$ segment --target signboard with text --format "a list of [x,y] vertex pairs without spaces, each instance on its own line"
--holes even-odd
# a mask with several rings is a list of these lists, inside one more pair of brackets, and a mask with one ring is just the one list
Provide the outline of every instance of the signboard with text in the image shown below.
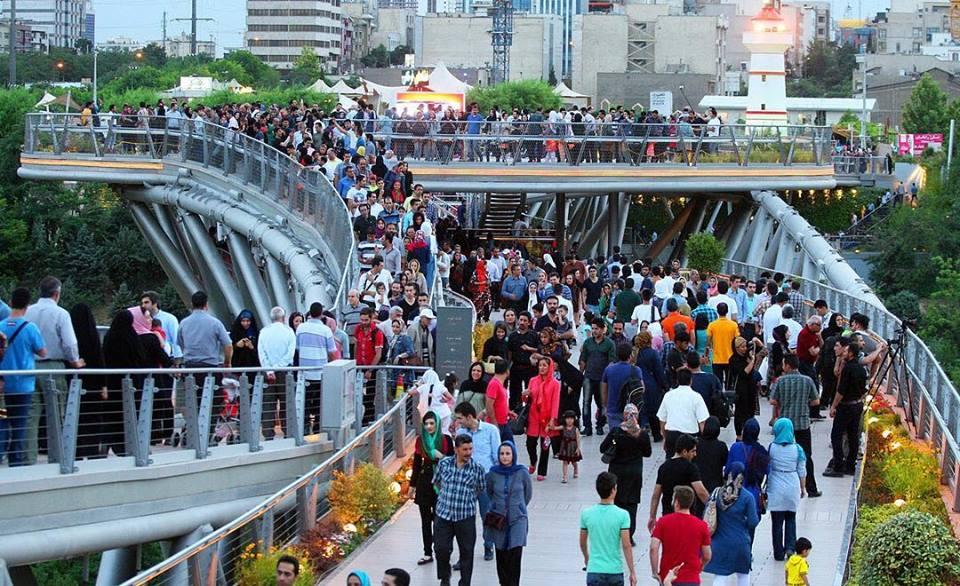
[[662,115],[668,115],[673,112],[673,96],[671,91],[657,91],[655,92],[650,92],[650,104],[649,111],[657,111]]
[[437,308],[437,322],[435,346],[436,350],[436,371],[442,379],[447,372],[455,372],[461,381],[466,378],[472,359],[472,340],[473,328],[472,313],[470,308],[446,306]]
[[943,145],[943,133],[919,133],[915,134],[898,134],[898,154],[903,155],[920,155],[928,148],[935,150],[940,150]]

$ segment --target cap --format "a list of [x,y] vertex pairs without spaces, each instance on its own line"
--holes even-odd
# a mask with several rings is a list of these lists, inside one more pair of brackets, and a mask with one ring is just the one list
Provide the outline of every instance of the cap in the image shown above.
[[432,310],[428,308],[425,308],[420,311],[419,317],[425,317],[432,320],[436,318],[436,317]]

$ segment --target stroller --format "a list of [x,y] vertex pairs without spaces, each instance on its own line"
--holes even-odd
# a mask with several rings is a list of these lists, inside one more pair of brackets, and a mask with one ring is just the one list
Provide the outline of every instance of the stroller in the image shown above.
[[239,416],[239,380],[224,377],[220,386],[223,398],[222,406],[218,416],[210,445],[239,443],[240,439]]

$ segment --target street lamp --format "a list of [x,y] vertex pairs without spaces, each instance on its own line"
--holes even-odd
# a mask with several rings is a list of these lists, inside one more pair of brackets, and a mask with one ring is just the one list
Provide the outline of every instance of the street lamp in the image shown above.
[[59,75],[59,79],[62,83],[63,81],[63,74],[65,66],[65,63],[62,61],[58,61],[55,65]]

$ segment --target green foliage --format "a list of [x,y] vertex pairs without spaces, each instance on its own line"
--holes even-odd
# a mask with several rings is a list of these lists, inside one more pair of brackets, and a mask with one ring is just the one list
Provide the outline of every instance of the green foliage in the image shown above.
[[280,557],[284,555],[292,555],[300,561],[300,572],[295,581],[293,586],[314,586],[320,578],[315,574],[308,558],[300,550],[292,548],[274,550],[264,554],[248,552],[242,553],[236,582],[238,586],[259,586],[276,583],[276,566]]
[[885,299],[884,304],[889,311],[895,315],[904,319],[912,320],[919,318],[921,314],[919,300],[915,293],[908,291],[901,291]]
[[296,59],[292,68],[288,76],[288,81],[292,84],[309,85],[323,77],[323,71],[319,57],[310,47],[303,47],[301,53]]
[[913,133],[929,133],[944,132],[949,123],[948,102],[948,96],[933,79],[929,74],[923,74],[914,89],[908,101],[903,107],[903,125],[904,132]]
[[273,88],[279,85],[280,77],[276,69],[268,65],[248,51],[242,50],[229,52],[222,61],[238,64],[244,72],[240,76],[236,77],[237,81],[245,85],[251,86],[259,90],[269,88]]
[[960,380],[960,330],[957,326],[960,315],[960,265],[960,258],[933,257],[933,265],[938,269],[935,281],[935,288],[932,294],[923,319],[920,335],[928,344],[948,374],[955,380]]
[[383,522],[389,519],[398,506],[398,497],[390,488],[392,480],[371,463],[365,463],[352,474],[346,475],[335,471],[328,497],[334,514],[339,524],[366,525]]
[[819,41],[812,41],[807,50],[803,63],[803,79],[791,81],[787,86],[788,96],[813,97],[849,97],[852,90],[852,73],[856,66],[856,55],[854,47]]
[[554,94],[552,86],[540,80],[523,80],[507,82],[487,87],[475,87],[467,94],[467,103],[477,103],[481,111],[486,111],[494,107],[505,109],[519,108],[533,110],[541,106],[546,110],[560,107],[561,103],[560,97]]
[[[70,586],[77,586],[95,583],[99,566],[101,554],[95,553],[90,555],[89,564],[91,582],[83,582],[83,557],[49,561],[31,565],[31,569],[36,584],[45,585]],[[159,542],[145,543],[142,549],[142,567],[147,568],[155,565],[166,558]]]
[[896,498],[901,498],[909,502],[930,497],[939,498],[939,465],[933,452],[929,447],[918,445],[910,445],[908,449],[897,449],[890,452],[884,459],[882,469],[883,478],[886,485]]
[[702,232],[690,236],[685,242],[685,250],[688,260],[687,264],[689,268],[698,270],[702,274],[716,273],[720,270],[726,251],[724,243],[717,239],[713,234]]
[[846,230],[851,224],[851,217],[855,212],[859,216],[864,207],[877,200],[878,191],[871,189],[838,189],[838,190],[806,192],[802,191],[792,191],[787,194],[786,198],[802,217],[822,233],[831,234]]
[[161,46],[155,43],[150,43],[139,52],[142,57],[143,62],[149,66],[157,68],[162,68],[166,65],[167,57],[165,49]]
[[412,52],[408,46],[401,45],[390,51],[382,43],[367,53],[369,54],[361,58],[361,63],[367,67],[374,67],[383,68],[391,66],[398,66],[404,64],[406,54]]
[[864,544],[863,568],[861,583],[876,586],[928,586],[955,584],[960,583],[960,548],[947,527],[928,513],[909,511],[894,516],[880,524]]
[[337,99],[335,95],[315,92],[302,87],[287,87],[289,88],[260,91],[250,94],[235,94],[227,90],[216,92],[202,100],[203,104],[213,106],[231,103],[247,103],[258,102],[270,104],[288,104],[292,101],[302,101],[309,105],[316,105],[320,108],[329,111],[335,107]]

